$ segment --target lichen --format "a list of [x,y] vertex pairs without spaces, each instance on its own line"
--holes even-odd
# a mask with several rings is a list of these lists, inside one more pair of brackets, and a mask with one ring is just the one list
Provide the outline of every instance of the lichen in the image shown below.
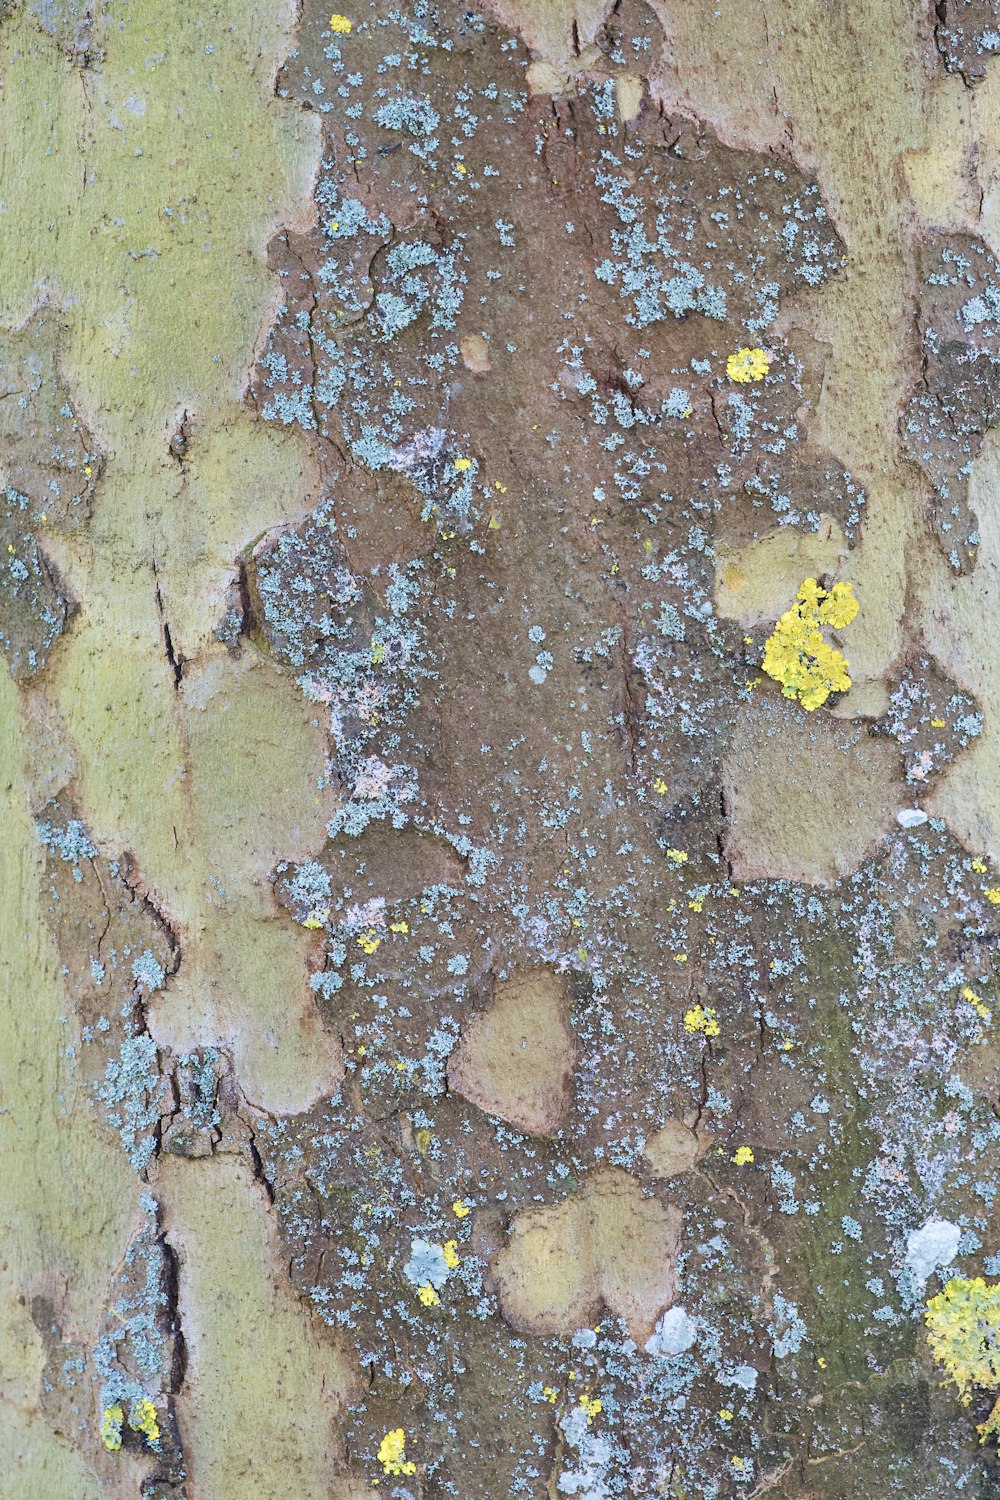
[[822,633],[823,625],[839,630],[851,623],[859,609],[849,583],[835,583],[829,592],[818,585],[815,579],[806,579],[798,591],[796,604],[782,615],[766,643],[762,664],[764,672],[781,683],[783,696],[798,700],[808,712],[819,708],[833,692],[846,692],[851,686],[847,661],[838,650],[827,642]]

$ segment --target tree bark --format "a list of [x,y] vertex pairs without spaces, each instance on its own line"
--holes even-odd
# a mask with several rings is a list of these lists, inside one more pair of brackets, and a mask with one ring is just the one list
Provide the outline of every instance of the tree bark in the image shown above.
[[999,19],[993,0],[578,0],[320,7],[220,0],[212,7],[0,2],[0,765],[3,802],[0,1078],[0,1493],[22,1500],[334,1500],[775,1496],[779,1500],[998,1494],[996,1445],[977,1436],[1000,1391],[988,1347],[966,1383],[925,1335],[926,1302],[951,1283],[1000,1278],[995,953],[1000,902],[1000,657],[992,645],[999,546]]

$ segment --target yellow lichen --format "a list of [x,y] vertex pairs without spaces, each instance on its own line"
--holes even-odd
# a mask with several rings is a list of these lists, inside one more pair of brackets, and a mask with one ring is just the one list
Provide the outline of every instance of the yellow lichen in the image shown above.
[[120,1449],[122,1444],[122,1428],[124,1417],[123,1409],[120,1404],[115,1404],[106,1408],[103,1413],[100,1429],[100,1435],[105,1448],[112,1452]]
[[332,32],[336,34],[345,35],[349,35],[352,30],[352,22],[346,17],[337,13],[331,15],[329,24]]
[[684,1017],[684,1027],[691,1034],[702,1034],[708,1037],[718,1036],[720,1032],[716,1010],[711,1007],[703,1007],[699,1001],[694,1007],[687,1011]]
[[421,1285],[418,1289],[418,1296],[422,1304],[426,1307],[432,1307],[440,1304],[440,1298],[432,1283],[428,1283]]
[[454,1269],[458,1267],[460,1263],[460,1258],[457,1252],[457,1241],[453,1240],[447,1240],[443,1246],[443,1253],[445,1262],[449,1269]]
[[594,1417],[599,1414],[603,1409],[602,1403],[599,1399],[591,1397],[585,1393],[580,1398],[579,1405],[585,1413],[587,1417],[588,1425],[592,1423]]
[[688,861],[689,856],[686,851],[681,850],[674,848],[668,848],[665,852],[668,860],[675,865],[679,865]]
[[727,376],[738,384],[761,380],[766,376],[770,368],[771,356],[761,348],[742,348],[736,352],[728,356],[726,370]]
[[783,696],[798,700],[808,712],[822,705],[832,692],[846,691],[851,685],[847,660],[823,638],[821,626],[842,629],[853,620],[859,608],[849,583],[837,583],[827,592],[814,579],[808,578],[800,587],[795,605],[781,616],[766,643],[762,667],[768,675],[782,684]]
[[[942,1292],[928,1301],[925,1316],[931,1353],[957,1387],[963,1405],[970,1404],[975,1386],[994,1393],[1000,1390],[1000,1284],[989,1284],[978,1278],[951,1278]],[[1000,1402],[999,1398],[985,1422],[977,1427],[981,1440],[1000,1433]]]
[[452,1210],[456,1217],[463,1219],[468,1216],[471,1211],[471,1206],[462,1200],[456,1200],[452,1205]]
[[401,1476],[414,1474],[416,1470],[416,1463],[406,1460],[405,1451],[405,1431],[401,1428],[386,1432],[381,1442],[377,1456],[386,1475]]
[[755,1159],[753,1150],[748,1145],[741,1145],[733,1155],[732,1160],[736,1165],[741,1166],[752,1164]]
[[134,1431],[140,1432],[152,1443],[158,1441],[160,1435],[156,1407],[152,1401],[143,1398],[134,1402],[132,1408],[129,1419],[129,1427]]
[[985,890],[984,893],[987,899],[991,904],[1000,906],[1000,887],[993,887]]
[[987,1022],[991,1020],[991,1010],[977,993],[970,986],[964,986],[961,991],[962,998],[967,1001],[981,1019]]

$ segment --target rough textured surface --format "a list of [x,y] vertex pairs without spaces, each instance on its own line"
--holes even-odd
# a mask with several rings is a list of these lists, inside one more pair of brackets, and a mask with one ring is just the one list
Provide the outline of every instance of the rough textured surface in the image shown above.
[[[0,7],[0,343],[2,891],[0,1485],[19,1498],[529,1500],[994,1496],[996,1449],[976,1436],[997,1392],[978,1386],[967,1410],[930,1361],[923,1307],[949,1275],[1000,1277],[995,965],[1000,905],[1000,661],[990,642],[1000,556],[996,410],[1000,140],[993,5],[945,0],[622,3],[361,4],[341,16],[315,3],[111,8],[25,0]],[[810,713],[764,672],[765,642],[807,578],[852,584],[861,613],[830,637],[849,660],[851,685]]]

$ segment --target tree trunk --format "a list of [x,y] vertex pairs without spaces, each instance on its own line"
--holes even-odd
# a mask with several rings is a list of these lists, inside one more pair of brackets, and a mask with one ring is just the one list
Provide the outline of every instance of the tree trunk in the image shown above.
[[1000,546],[1000,267],[999,8],[986,0],[507,0],[289,8],[268,0],[102,8],[98,0],[0,2],[0,331],[2,892],[0,1494],[15,1500],[390,1500],[773,1496],[780,1500],[1000,1495],[989,1413],[1000,1390],[989,1285],[1000,1275],[1000,1080],[992,1017],[1000,880],[1000,659],[993,642]]

